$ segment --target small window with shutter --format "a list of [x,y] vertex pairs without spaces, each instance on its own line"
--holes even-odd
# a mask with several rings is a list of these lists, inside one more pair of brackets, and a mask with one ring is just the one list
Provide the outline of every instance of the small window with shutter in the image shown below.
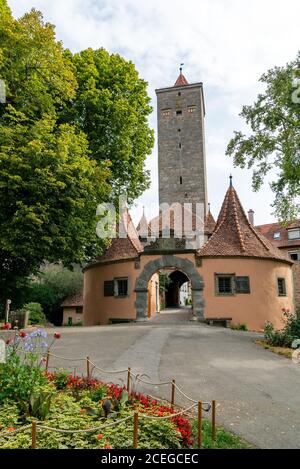
[[107,297],[114,296],[114,281],[112,280],[110,281],[104,281],[104,296]]
[[236,276],[235,279],[235,285],[236,293],[242,293],[249,294],[250,292],[250,281],[248,276]]

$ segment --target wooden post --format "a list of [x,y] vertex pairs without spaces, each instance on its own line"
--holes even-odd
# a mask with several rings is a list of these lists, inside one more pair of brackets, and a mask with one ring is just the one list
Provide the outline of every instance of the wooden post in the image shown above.
[[32,449],[36,449],[36,443],[37,427],[37,423],[36,421],[32,421],[32,442],[31,447]]
[[87,358],[87,364],[86,362],[87,366],[87,379],[90,379],[90,360],[88,356]]
[[202,401],[198,401],[198,448],[201,448],[202,446]]
[[131,368],[129,367],[128,366],[127,382],[127,389],[128,395],[130,395],[131,389],[130,390],[131,386]]
[[173,410],[175,403],[175,387],[176,383],[174,378],[172,381],[172,385],[171,400],[171,407]]
[[134,422],[133,439],[133,449],[137,449],[138,445],[138,421],[139,415],[137,411],[135,411],[134,414]]
[[45,368],[47,372],[48,370],[50,356],[50,353],[48,349],[46,359],[46,363]]
[[215,440],[216,438],[216,402],[214,399],[212,402],[212,439]]

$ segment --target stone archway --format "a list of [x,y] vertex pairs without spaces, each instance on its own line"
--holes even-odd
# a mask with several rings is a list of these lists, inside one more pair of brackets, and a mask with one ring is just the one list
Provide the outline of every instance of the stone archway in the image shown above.
[[193,309],[194,313],[200,320],[204,318],[204,302],[202,293],[204,286],[203,280],[192,262],[187,259],[185,259],[172,255],[164,255],[159,258],[148,262],[145,266],[142,272],[136,281],[135,287],[136,297],[135,308],[136,306],[136,321],[147,321],[148,317],[148,283],[153,274],[159,270],[165,268],[175,268],[185,273],[191,282]]

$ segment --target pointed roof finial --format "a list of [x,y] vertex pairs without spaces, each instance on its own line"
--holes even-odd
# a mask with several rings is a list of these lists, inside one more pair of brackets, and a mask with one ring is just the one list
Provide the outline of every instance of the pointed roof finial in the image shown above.
[[233,187],[232,181],[233,177],[231,173],[229,177],[230,179],[230,187]]
[[143,216],[145,216],[145,206],[143,206]]
[[186,79],[182,73],[182,68],[184,64],[185,63],[181,63],[180,66],[180,73],[176,81],[174,86],[181,86],[188,85],[188,83]]
[[208,213],[210,213],[210,208],[211,204],[209,202],[208,204]]

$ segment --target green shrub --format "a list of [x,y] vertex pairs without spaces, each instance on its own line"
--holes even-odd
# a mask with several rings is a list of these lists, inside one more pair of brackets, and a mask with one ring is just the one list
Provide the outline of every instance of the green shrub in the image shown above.
[[46,322],[46,317],[43,311],[42,306],[38,303],[29,303],[25,305],[24,305],[21,311],[28,311],[29,313],[29,324],[45,324]]
[[266,322],[264,329],[264,335],[266,340],[269,345],[281,347],[291,347],[292,343],[295,339],[300,339],[300,318],[298,315],[290,314],[288,311],[284,310],[284,327],[280,330],[276,330],[271,322]]
[[30,414],[29,402],[30,398],[37,388],[48,383],[40,368],[23,363],[21,357],[14,353],[11,353],[8,357],[7,362],[0,365],[0,406],[8,399],[17,405],[21,414]]
[[231,329],[233,330],[244,331],[248,331],[248,328],[246,324],[236,323],[238,324],[235,324],[231,325]]

